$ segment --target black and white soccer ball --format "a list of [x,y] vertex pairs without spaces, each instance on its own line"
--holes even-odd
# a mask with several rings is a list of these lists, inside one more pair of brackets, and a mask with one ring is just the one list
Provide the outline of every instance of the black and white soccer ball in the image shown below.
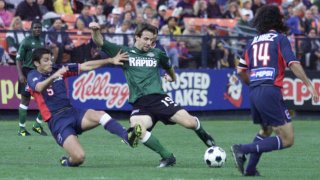
[[225,164],[226,160],[226,152],[221,148],[217,146],[212,146],[214,147],[210,147],[205,151],[204,158],[205,163],[210,167],[221,167]]

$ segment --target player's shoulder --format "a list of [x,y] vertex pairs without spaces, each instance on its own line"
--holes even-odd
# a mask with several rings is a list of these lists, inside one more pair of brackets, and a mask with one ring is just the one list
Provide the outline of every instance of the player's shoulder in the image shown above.
[[29,77],[34,76],[41,76],[41,73],[35,69],[31,70],[28,74],[28,77],[31,76]]

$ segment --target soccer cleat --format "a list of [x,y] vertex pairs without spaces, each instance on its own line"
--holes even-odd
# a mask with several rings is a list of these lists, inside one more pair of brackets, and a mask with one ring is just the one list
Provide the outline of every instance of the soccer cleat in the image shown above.
[[198,130],[195,130],[196,133],[200,139],[204,142],[207,147],[210,147],[215,146],[215,142],[211,135],[210,135],[205,131],[202,129]]
[[63,167],[64,166],[68,167],[69,166],[69,162],[68,157],[63,156],[60,160],[60,163]]
[[174,155],[172,154],[170,157],[161,159],[160,161],[160,165],[158,167],[160,168],[172,166],[176,164],[176,159]]
[[246,172],[245,171],[244,176],[261,176],[259,172],[260,171],[255,170],[257,171],[251,172]]
[[32,135],[25,129],[20,129],[18,132],[18,136],[23,136],[23,137]]
[[235,145],[231,146],[231,151],[234,158],[235,164],[238,169],[243,176],[244,174],[244,164],[246,160],[246,158],[244,154],[245,153],[242,153],[240,149],[240,145]]
[[126,143],[130,145],[130,146],[134,148],[138,146],[139,140],[140,137],[142,133],[142,129],[140,125],[139,124],[137,125],[133,128],[129,128],[128,131],[128,142],[124,142]]
[[47,133],[44,131],[42,126],[38,127],[33,126],[32,129],[33,131],[43,136],[47,136]]
[[205,144],[208,146],[206,147],[210,147],[215,146],[215,142],[211,135],[210,135],[206,133],[205,136],[206,139]]

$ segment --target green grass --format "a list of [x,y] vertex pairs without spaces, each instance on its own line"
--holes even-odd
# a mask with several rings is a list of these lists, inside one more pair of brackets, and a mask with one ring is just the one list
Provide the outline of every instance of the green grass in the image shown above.
[[[80,140],[86,152],[86,159],[84,164],[78,168],[67,168],[59,166],[58,159],[65,154],[64,150],[57,145],[51,136],[45,137],[41,137],[35,134],[29,137],[17,137],[17,121],[0,121],[0,179],[68,179],[85,180],[89,179],[100,180],[108,179],[112,180],[123,179],[147,180],[152,179],[158,180],[163,179],[181,180],[186,179],[247,179],[246,177],[242,177],[235,168],[232,157],[230,153],[230,146],[235,143],[249,143],[257,131],[258,127],[253,125],[250,121],[204,121],[203,125],[215,138],[219,146],[226,150],[227,154],[227,162],[223,168],[208,168],[203,161],[203,155],[206,148],[193,132],[185,129],[179,126],[164,126],[159,122],[153,133],[158,137],[162,144],[174,153],[177,158],[177,164],[173,167],[161,169],[156,168],[159,162],[160,157],[156,154],[142,145],[135,149],[132,149],[121,143],[118,138],[104,131],[103,128],[99,127],[80,136]],[[289,149],[264,154],[259,165],[259,170],[262,175],[261,179],[319,179],[320,174],[319,169],[320,156],[319,151],[320,142],[319,139],[319,133],[320,121],[295,121],[295,145]],[[122,125],[128,126],[127,121],[121,121]],[[31,123],[30,120],[28,125],[30,130]]]

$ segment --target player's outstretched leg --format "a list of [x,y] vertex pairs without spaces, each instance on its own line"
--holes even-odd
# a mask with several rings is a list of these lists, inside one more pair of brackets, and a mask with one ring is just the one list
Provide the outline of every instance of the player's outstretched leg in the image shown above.
[[195,130],[196,133],[201,140],[205,143],[207,147],[210,147],[215,146],[215,142],[211,135],[208,134],[203,128],[200,122],[197,117],[194,117],[197,122],[197,124],[198,124],[196,129]]
[[43,136],[47,136],[47,134],[44,130],[41,124],[42,122],[42,118],[40,113],[39,111],[38,117],[37,115],[36,121],[33,125],[32,130],[37,133]]
[[230,147],[232,148],[231,149],[232,155],[234,159],[235,164],[238,169],[243,176],[244,174],[244,166],[246,159],[245,155],[242,151],[241,153],[240,145],[234,145]]

